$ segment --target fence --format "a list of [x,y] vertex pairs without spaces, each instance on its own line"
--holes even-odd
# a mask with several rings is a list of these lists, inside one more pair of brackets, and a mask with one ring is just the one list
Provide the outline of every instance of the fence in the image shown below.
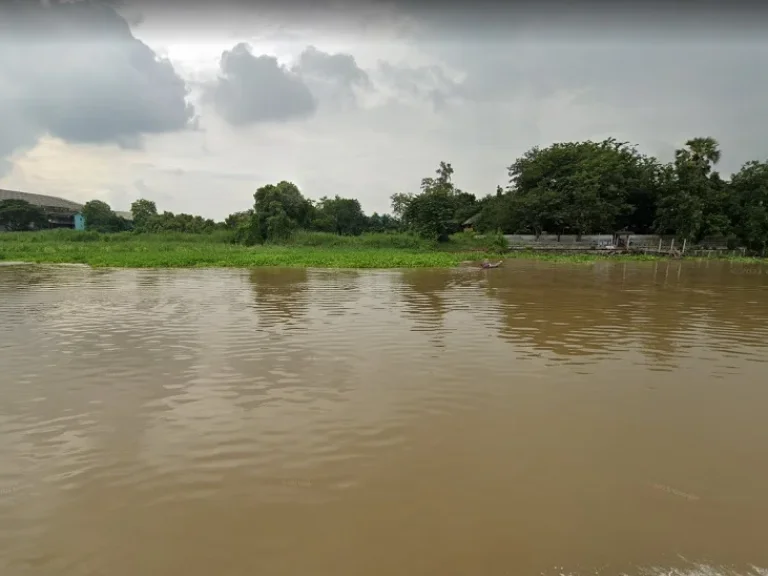
[[720,252],[728,249],[727,240],[721,237],[713,237],[705,238],[695,246],[675,241],[674,237],[648,234],[624,234],[614,235],[610,234],[584,235],[580,237],[576,235],[559,235],[543,234],[539,236],[531,235],[510,234],[504,236],[511,249],[566,250],[593,250],[610,246],[617,242],[618,238],[628,242],[628,248],[636,250],[652,252],[670,252],[675,249],[682,250],[687,253],[691,250],[699,252]]

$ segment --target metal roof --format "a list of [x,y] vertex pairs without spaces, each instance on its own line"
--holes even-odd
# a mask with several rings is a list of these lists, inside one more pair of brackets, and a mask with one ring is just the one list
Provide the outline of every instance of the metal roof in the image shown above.
[[469,226],[475,224],[479,219],[483,211],[479,211],[473,215],[465,220],[462,224],[464,226]]
[[52,196],[0,189],[0,201],[7,200],[24,200],[32,204],[45,208],[61,210],[68,210],[74,212],[78,212],[82,209],[82,205],[68,200]]

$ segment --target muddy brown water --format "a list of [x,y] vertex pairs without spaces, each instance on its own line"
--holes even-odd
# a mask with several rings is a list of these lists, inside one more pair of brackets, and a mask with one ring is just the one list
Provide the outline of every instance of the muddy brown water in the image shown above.
[[96,270],[74,267],[0,267],[0,574],[4,576],[269,575],[768,574],[768,267],[691,262],[571,265],[511,261],[499,270],[324,271],[320,270]]

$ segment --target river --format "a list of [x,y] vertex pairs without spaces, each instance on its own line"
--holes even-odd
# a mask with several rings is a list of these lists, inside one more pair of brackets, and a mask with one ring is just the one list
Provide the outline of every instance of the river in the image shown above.
[[0,266],[0,575],[5,576],[267,575],[358,576],[400,575],[768,574],[768,267],[712,262],[557,264],[511,260],[501,269],[374,271],[281,269],[231,270],[123,270],[46,266]]

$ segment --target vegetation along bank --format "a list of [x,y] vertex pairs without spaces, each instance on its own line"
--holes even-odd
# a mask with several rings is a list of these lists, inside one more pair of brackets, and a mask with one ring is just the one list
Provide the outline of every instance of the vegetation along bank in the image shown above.
[[[305,197],[295,184],[285,181],[257,188],[251,209],[229,215],[222,223],[189,214],[159,213],[154,202],[140,199],[131,205],[132,221],[122,218],[101,200],[89,201],[82,209],[87,231],[39,230],[45,226],[35,207],[18,200],[0,202],[0,226],[17,231],[0,234],[0,259],[40,262],[80,262],[98,266],[248,266],[271,265],[342,267],[374,267],[451,266],[505,252],[508,245],[502,234],[609,234],[620,230],[635,233],[673,236],[681,244],[695,245],[706,237],[720,237],[732,248],[740,248],[755,256],[764,256],[768,242],[768,162],[750,161],[728,179],[714,169],[722,153],[713,138],[693,138],[675,153],[674,161],[666,164],[616,140],[556,143],[546,148],[532,148],[508,167],[508,185],[482,197],[460,189],[453,183],[454,169],[450,163],[441,162],[434,176],[422,179],[419,191],[391,195],[392,214],[364,214],[358,199],[337,196],[313,201]],[[518,256],[573,261],[595,260],[595,255],[558,256],[524,253]]]

